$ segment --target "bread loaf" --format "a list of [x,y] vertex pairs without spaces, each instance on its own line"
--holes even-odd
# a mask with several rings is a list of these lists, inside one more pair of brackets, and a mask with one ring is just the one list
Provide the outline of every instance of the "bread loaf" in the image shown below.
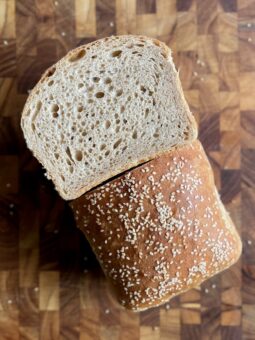
[[162,153],[174,146],[183,144],[195,139],[197,135],[196,124],[184,98],[178,75],[172,60],[170,49],[164,44],[156,40],[144,37],[132,35],[106,38],[75,49],[49,69],[45,73],[30,94],[23,111],[21,124],[27,144],[35,156],[46,169],[48,177],[52,179],[61,196],[65,199],[73,199],[106,180]]
[[200,143],[196,141],[189,145],[177,148],[103,185],[73,201],[70,205],[74,211],[78,226],[85,234],[96,254],[107,277],[110,281],[120,304],[129,309],[136,311],[159,305],[180,293],[198,285],[206,279],[227,268],[239,259],[241,248],[241,242],[236,230],[218,195],[214,182],[212,170]]

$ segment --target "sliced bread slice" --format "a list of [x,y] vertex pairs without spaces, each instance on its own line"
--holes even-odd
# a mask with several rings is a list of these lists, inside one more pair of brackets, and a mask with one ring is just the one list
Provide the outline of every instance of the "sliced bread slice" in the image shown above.
[[23,112],[21,124],[28,146],[46,169],[48,177],[52,179],[61,196],[65,199],[73,199],[113,176],[155,157],[177,145],[182,145],[197,138],[197,126],[185,100],[177,72],[173,63],[170,48],[157,40],[141,36],[129,35],[106,38],[75,49],[49,69],[45,73],[30,94]]

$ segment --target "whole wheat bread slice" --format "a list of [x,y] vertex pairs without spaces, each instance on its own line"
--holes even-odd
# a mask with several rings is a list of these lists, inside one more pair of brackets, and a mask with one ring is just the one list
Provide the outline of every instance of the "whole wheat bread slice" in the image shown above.
[[153,158],[177,145],[182,145],[197,138],[197,126],[184,98],[178,75],[172,60],[170,49],[164,44],[156,40],[140,36],[120,36],[106,38],[75,49],[49,69],[45,73],[30,94],[23,112],[21,124],[28,146],[47,171],[47,176],[52,179],[61,196],[65,199],[75,199],[90,189],[119,173]]

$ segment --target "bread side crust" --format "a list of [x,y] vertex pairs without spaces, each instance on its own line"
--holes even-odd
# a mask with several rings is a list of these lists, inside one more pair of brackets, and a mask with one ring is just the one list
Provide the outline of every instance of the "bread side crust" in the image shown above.
[[234,225],[216,193],[213,175],[209,162],[200,143],[196,141],[190,145],[177,148],[145,164],[75,200],[71,203],[77,222],[77,226],[84,232],[99,260],[106,275],[115,289],[115,293],[119,302],[126,308],[135,311],[140,311],[163,304],[172,297],[197,286],[210,277],[226,269],[238,260],[242,247],[240,239]]

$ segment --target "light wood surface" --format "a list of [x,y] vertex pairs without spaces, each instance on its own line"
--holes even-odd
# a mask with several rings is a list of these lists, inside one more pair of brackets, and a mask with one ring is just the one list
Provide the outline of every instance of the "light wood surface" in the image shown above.
[[[103,340],[197,339],[210,340],[255,339],[255,109],[255,0],[247,0],[45,0],[0,0],[0,240],[0,340],[60,339]],[[204,145],[214,170],[216,181],[224,203],[230,212],[242,236],[244,246],[242,259],[232,268],[208,281],[203,285],[176,298],[159,308],[137,314],[133,314],[120,309],[108,292],[105,280],[95,258],[82,234],[76,229],[72,214],[67,204],[60,199],[38,163],[27,149],[19,126],[20,114],[28,93],[45,69],[74,47],[108,35],[129,33],[150,35],[167,43],[173,50],[174,59],[180,71],[180,75],[185,95],[200,125],[200,139]]]

